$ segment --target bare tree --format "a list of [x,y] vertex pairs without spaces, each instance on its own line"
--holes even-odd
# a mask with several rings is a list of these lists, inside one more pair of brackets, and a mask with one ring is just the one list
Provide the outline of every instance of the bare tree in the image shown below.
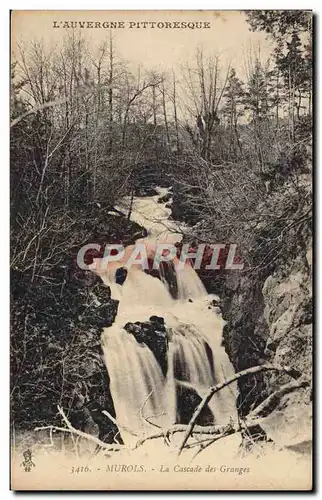
[[[227,69],[223,78],[221,74],[220,61],[219,55],[205,58],[203,51],[199,49],[196,55],[196,63],[194,67],[186,66],[183,73],[185,84],[189,92],[192,105],[189,109],[195,111],[195,122],[201,153],[204,158],[209,159],[211,155],[212,140],[220,122],[219,113],[219,109],[222,102],[230,70],[230,65]],[[188,130],[192,128],[188,123]]]

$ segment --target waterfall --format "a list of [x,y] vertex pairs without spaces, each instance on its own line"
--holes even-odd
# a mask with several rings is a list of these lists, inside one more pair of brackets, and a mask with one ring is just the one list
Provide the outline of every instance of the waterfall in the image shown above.
[[197,274],[191,266],[186,265],[184,269],[176,269],[176,276],[178,288],[178,298],[182,300],[187,299],[198,299],[205,298],[207,295],[206,289],[199,278]]
[[[103,332],[102,341],[104,356],[110,380],[110,388],[120,432],[125,442],[132,442],[144,434],[155,431],[156,426],[166,429],[178,421],[177,388],[182,387],[195,392],[201,399],[211,386],[223,381],[234,373],[233,368],[225,351],[221,344],[224,322],[220,315],[215,313],[210,305],[214,298],[207,293],[200,279],[192,267],[188,265],[183,269],[176,269],[175,276],[177,283],[178,295],[176,299],[171,296],[165,279],[160,280],[134,267],[129,268],[125,282],[119,286],[115,281],[116,268],[101,274],[102,279],[111,289],[111,296],[119,301],[118,312],[114,324]],[[162,317],[168,333],[167,370],[164,374],[154,354],[144,342],[139,343],[134,336],[124,328],[128,322],[149,322],[151,316]],[[216,424],[227,424],[230,418],[236,419],[236,385],[232,384],[215,395],[209,405],[209,410]],[[133,218],[150,229],[149,237],[158,240],[161,234],[164,242],[164,225],[155,221],[149,225],[148,214],[153,213],[153,205],[159,197],[150,197],[135,200],[133,208]]]
[[166,397],[166,380],[162,373],[161,369],[153,354],[147,346],[138,343],[134,337],[118,326],[113,326],[105,333],[103,348],[110,379],[110,388],[122,437],[125,441],[129,442],[133,436],[129,431],[130,430],[138,436],[146,432],[151,428],[145,419],[154,418],[155,424],[166,427],[169,422],[167,409],[168,401]]

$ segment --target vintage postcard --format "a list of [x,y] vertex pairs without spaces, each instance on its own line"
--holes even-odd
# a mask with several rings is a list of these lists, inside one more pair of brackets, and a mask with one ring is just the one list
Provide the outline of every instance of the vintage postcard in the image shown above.
[[10,119],[11,205],[11,488],[15,490],[281,490],[308,491],[312,489],[312,43],[312,11],[299,10],[203,11],[43,11],[11,11],[11,115]]

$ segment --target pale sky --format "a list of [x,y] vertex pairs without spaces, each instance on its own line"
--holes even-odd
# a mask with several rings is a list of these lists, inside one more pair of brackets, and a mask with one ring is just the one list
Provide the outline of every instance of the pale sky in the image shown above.
[[[58,26],[61,21],[79,21],[106,22],[117,21],[124,22],[125,28],[113,29],[113,35],[117,52],[126,60],[135,65],[141,64],[146,68],[169,70],[192,60],[197,48],[203,48],[205,53],[213,54],[220,53],[222,62],[224,66],[230,62],[234,66],[241,77],[245,74],[243,70],[246,53],[251,49],[258,51],[259,44],[262,61],[266,61],[271,49],[270,43],[266,39],[265,33],[254,33],[249,30],[245,15],[238,11],[162,11],[15,11],[12,15],[12,47],[14,51],[16,42],[29,41],[42,38],[49,46],[61,42],[66,31],[63,27],[53,28],[54,20]],[[195,29],[157,28],[129,27],[133,23],[146,21],[155,22],[203,22],[210,23],[211,28]],[[89,39],[94,48],[109,37],[109,29],[89,27],[80,30]]]

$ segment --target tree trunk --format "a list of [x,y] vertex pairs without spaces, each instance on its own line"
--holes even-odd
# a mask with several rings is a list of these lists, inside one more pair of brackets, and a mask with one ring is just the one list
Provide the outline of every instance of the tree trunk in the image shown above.
[[113,45],[112,38],[112,34],[110,34],[110,42],[109,65],[109,88],[108,92],[109,114],[109,150],[110,154],[112,152],[113,144],[113,88],[113,82],[114,62]]
[[165,93],[164,84],[164,80],[162,83],[162,104],[163,108],[164,120],[166,132],[167,144],[169,148],[170,140],[169,130],[168,123],[166,108]]
[[174,74],[173,75],[173,97],[174,117],[176,134],[176,144],[177,154],[179,154],[180,145],[179,144],[179,139],[178,120],[177,114],[176,95],[176,82]]

